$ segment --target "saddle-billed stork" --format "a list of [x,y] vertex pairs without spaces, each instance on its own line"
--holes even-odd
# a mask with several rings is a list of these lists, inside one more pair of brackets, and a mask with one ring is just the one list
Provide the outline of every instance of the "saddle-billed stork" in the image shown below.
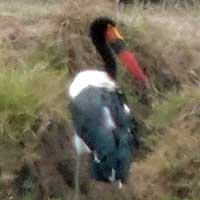
[[71,98],[71,106],[72,118],[76,132],[74,139],[75,147],[79,156],[83,153],[90,153],[92,156],[91,166],[92,164],[92,173],[95,179],[107,182],[117,182],[119,187],[126,182],[130,166],[132,161],[133,145],[133,135],[131,132],[131,125],[129,113],[130,111],[118,91],[118,87],[116,81],[117,66],[112,50],[117,54],[122,62],[130,71],[133,75],[145,85],[148,85],[148,79],[139,66],[134,56],[127,48],[122,37],[118,31],[114,21],[106,17],[99,17],[90,25],[90,36],[97,50],[101,56],[105,64],[105,71],[93,70],[88,70],[78,73],[72,82],[69,88],[69,94]]

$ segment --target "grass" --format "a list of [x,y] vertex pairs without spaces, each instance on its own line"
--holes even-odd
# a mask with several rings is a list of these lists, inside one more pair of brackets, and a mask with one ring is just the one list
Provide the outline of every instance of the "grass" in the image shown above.
[[[167,8],[166,0],[160,8],[149,4],[145,10],[143,5],[138,3],[125,13],[118,16],[111,10],[112,3],[108,5],[101,1],[66,1],[61,6],[58,1],[46,3],[42,1],[8,1],[1,1],[0,6],[1,15],[14,16],[21,21],[23,35],[14,40],[8,38],[0,39],[0,155],[1,159],[0,166],[4,170],[11,171],[22,162],[24,153],[19,144],[20,140],[31,145],[25,149],[34,149],[34,145],[38,142],[37,132],[34,132],[33,127],[38,118],[45,117],[61,118],[67,120],[70,116],[66,109],[67,102],[64,92],[65,86],[71,79],[67,68],[82,65],[92,67],[97,64],[102,65],[94,49],[90,48],[87,36],[89,23],[97,16],[105,14],[116,18],[130,48],[134,51],[139,62],[146,70],[154,87],[151,92],[153,102],[152,107],[141,105],[134,80],[125,70],[119,70],[120,75],[118,82],[123,88],[134,111],[141,115],[142,120],[148,116],[147,123],[152,129],[152,133],[144,136],[145,144],[150,151],[142,158],[138,159],[133,168],[133,175],[130,179],[130,184],[125,190],[126,194],[116,192],[116,199],[129,199],[133,197],[143,200],[178,200],[182,199],[193,200],[199,199],[199,148],[198,107],[200,98],[199,93],[199,55],[198,12],[198,5],[193,9],[189,7],[183,9],[170,6]],[[103,197],[109,199],[113,191],[108,189],[105,196],[102,187],[96,183],[97,189],[97,194],[89,194],[91,200],[93,195],[97,196],[102,193]],[[80,63],[76,56],[68,54],[69,49],[74,44],[80,58]],[[30,24],[37,28],[37,36],[33,34]],[[144,116],[140,113],[142,109],[146,111],[148,108],[148,114]],[[38,17],[47,20],[38,25]],[[70,67],[67,63],[68,59],[74,61]],[[23,200],[33,199],[30,195]],[[51,23],[53,19],[55,15],[55,23]],[[78,38],[71,46],[74,38]],[[48,29],[41,31],[43,26]],[[132,195],[132,188],[134,188],[134,195]],[[10,21],[6,26],[10,27]]]
[[64,85],[62,90],[60,88],[60,84],[64,84],[65,77],[61,72],[40,70],[22,69],[18,69],[16,70],[1,70],[0,81],[0,112],[1,118],[0,122],[1,126],[1,135],[7,134],[11,139],[17,137],[22,137],[29,130],[40,113],[41,109],[47,109],[52,112],[55,112],[60,114],[65,115],[65,109],[61,106],[55,105],[61,103],[59,100],[59,95],[64,96]]
[[[197,199],[200,197],[200,184],[199,186],[200,180],[199,172],[200,164],[200,159],[199,155],[194,152],[200,151],[199,150],[199,145],[198,147],[199,140],[196,138],[190,138],[187,135],[187,143],[179,144],[175,152],[175,157],[173,156],[168,155],[167,158],[169,162],[169,165],[161,171],[161,175],[163,175],[168,182],[167,186],[172,195],[176,196],[180,198]],[[191,144],[189,143],[190,139],[192,139]]]
[[9,16],[20,17],[24,19],[29,19],[35,17],[44,17],[56,14],[59,10],[59,3],[62,1],[57,0],[53,1],[49,1],[35,0],[37,1],[27,0],[29,1],[23,0],[18,1],[12,0],[2,0],[0,6],[0,10],[1,16]]
[[[142,161],[138,162],[133,170],[133,184],[135,188],[136,196],[141,199],[145,199],[152,200],[156,198],[161,199],[174,199],[181,200],[179,199],[195,200],[200,198],[199,188],[200,180],[199,174],[200,164],[199,150],[200,146],[199,133],[199,111],[196,109],[199,105],[199,87],[190,87],[186,86],[182,92],[182,95],[173,95],[169,97],[163,102],[158,105],[158,109],[156,109],[156,118],[155,116],[155,112],[149,117],[154,119],[154,123],[153,127],[162,125],[161,130],[157,129],[145,138],[145,144],[151,151],[151,153],[146,155],[146,158]],[[177,112],[171,112],[163,117],[163,113],[174,109]],[[171,119],[175,119],[172,123]]]
[[170,126],[173,123],[177,121],[176,117],[177,118],[181,111],[188,102],[189,101],[189,97],[181,95],[173,94],[169,96],[168,95],[167,100],[166,100],[153,106],[152,114],[149,118],[149,123],[158,128],[162,128]]
[[1,87],[0,101],[1,107],[0,105],[1,117],[1,134],[2,136],[5,132],[10,132],[11,130],[6,130],[10,125],[12,128],[12,133],[13,131],[14,133],[18,127],[20,133],[22,130],[20,129],[25,129],[26,124],[27,120],[28,122],[34,120],[34,118],[36,114],[36,112],[38,101],[37,97],[35,97],[33,93],[30,89],[31,80],[26,76],[26,73],[22,74],[20,73],[9,71],[7,72],[2,72],[0,77]]
[[34,68],[34,67],[38,68],[49,69],[63,69],[67,71],[67,66],[66,68],[67,62],[67,58],[65,54],[66,53],[64,49],[62,44],[56,41],[50,41],[50,42],[46,44],[40,45],[37,47],[32,51],[31,55],[28,56],[26,61],[30,68]]
[[[142,199],[148,196],[148,200],[157,198],[162,199],[166,199],[174,197],[176,199],[188,199],[192,200],[199,199],[199,183],[200,179],[199,174],[200,165],[198,151],[199,153],[199,139],[195,136],[181,128],[174,129],[168,130],[168,134],[163,136],[160,140],[157,147],[154,148],[154,152],[145,159],[144,162],[140,162],[136,164],[133,175],[134,185],[136,190],[137,196]],[[190,121],[188,122],[184,122],[189,124],[192,122]]]
[[[184,86],[184,88],[181,92],[177,93],[175,92],[171,92],[165,95],[165,99],[160,100],[156,102],[155,100],[150,113],[146,120],[146,124],[149,128],[151,133],[150,134],[145,136],[144,139],[144,147],[151,151],[154,151],[157,146],[162,139],[164,134],[167,132],[169,127],[176,127],[178,122],[182,121],[184,119],[190,118],[191,116],[195,117],[197,115],[198,117],[198,113],[199,111],[195,108],[198,108],[200,97],[199,91],[198,87],[192,87]],[[195,132],[197,128],[194,128],[194,132]]]

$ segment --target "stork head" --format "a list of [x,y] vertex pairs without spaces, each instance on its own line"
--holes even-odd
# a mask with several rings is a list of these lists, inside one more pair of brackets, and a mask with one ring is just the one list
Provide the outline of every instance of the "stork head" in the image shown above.
[[90,35],[94,44],[97,48],[99,51],[99,48],[103,48],[103,46],[108,45],[118,54],[121,50],[125,49],[125,44],[123,38],[120,34],[117,27],[116,28],[116,24],[114,21],[107,17],[99,17],[91,24],[90,31]]
[[91,24],[90,29],[90,35],[94,44],[102,57],[105,63],[105,68],[108,73],[111,77],[115,79],[116,77],[117,66],[116,65],[115,59],[110,49],[111,48],[117,54],[119,58],[122,62],[131,72],[135,77],[146,84],[148,81],[147,77],[145,76],[143,72],[140,68],[134,56],[127,48],[123,38],[120,34],[117,27],[116,28],[116,24],[114,21],[107,17],[99,17]]
[[100,17],[98,18],[91,24],[90,29],[90,35],[94,44],[96,45],[94,46],[98,45],[101,45],[106,42],[106,33],[108,29],[108,27],[114,27],[116,26],[114,21],[106,17]]

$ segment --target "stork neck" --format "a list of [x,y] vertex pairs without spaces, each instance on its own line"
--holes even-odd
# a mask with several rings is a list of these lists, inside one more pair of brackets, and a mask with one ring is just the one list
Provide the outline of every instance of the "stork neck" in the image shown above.
[[104,62],[105,71],[106,71],[111,78],[115,80],[116,78],[117,69],[117,65],[113,54],[111,51],[111,50],[107,44],[106,45],[106,41],[105,43],[98,46],[99,45],[95,45]]
[[110,77],[115,80],[116,78],[117,65],[116,64],[115,58],[108,44],[107,45],[105,34],[107,30],[108,24],[110,24],[114,26],[114,22],[108,18],[104,17],[101,17],[97,19],[91,24],[90,31],[90,35],[94,45],[101,56],[104,62],[105,70]]

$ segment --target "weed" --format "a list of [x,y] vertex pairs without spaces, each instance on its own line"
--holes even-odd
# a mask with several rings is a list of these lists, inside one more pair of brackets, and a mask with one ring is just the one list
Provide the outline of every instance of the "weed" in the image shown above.
[[[17,70],[2,70],[0,76],[0,112],[1,118],[0,122],[1,126],[1,136],[5,135],[11,137],[9,138],[23,137],[23,135],[30,131],[33,124],[41,110],[49,112],[48,111],[59,113],[65,113],[65,109],[61,107],[64,106],[64,81],[65,79],[62,73],[58,72],[39,70],[30,70],[32,69],[24,70],[19,69]],[[60,106],[59,103],[60,101],[63,101]],[[61,83],[62,87],[59,87]],[[65,114],[61,115],[64,116]]]
[[167,100],[164,101],[153,106],[152,114],[148,119],[151,124],[158,128],[163,128],[168,126],[176,122],[176,118],[183,108],[186,103],[188,102],[189,98],[186,96],[184,96],[175,94],[167,97]]

